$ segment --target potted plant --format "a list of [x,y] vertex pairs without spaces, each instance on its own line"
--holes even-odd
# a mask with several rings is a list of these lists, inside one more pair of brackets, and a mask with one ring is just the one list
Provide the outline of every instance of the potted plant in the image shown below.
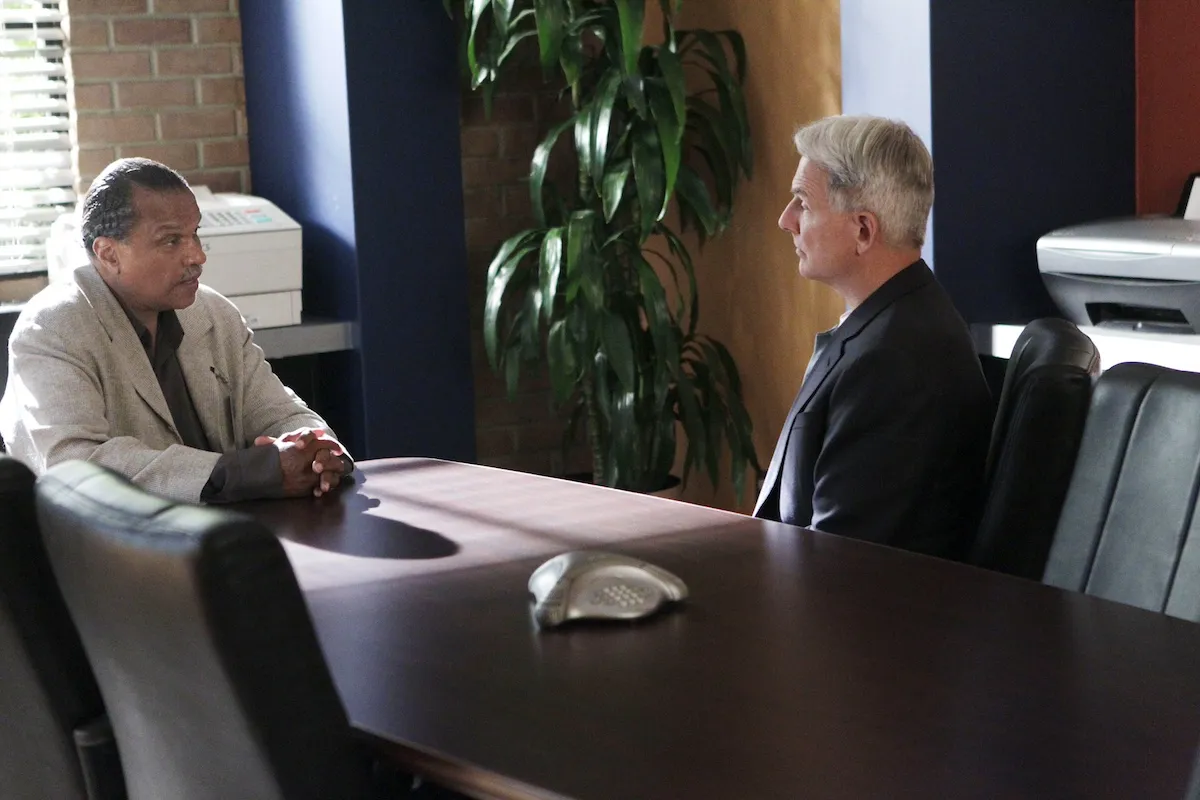
[[[737,368],[725,345],[697,332],[699,307],[694,263],[680,233],[697,230],[701,244],[729,224],[736,185],[751,172],[751,148],[742,88],[747,56],[739,33],[676,29],[679,0],[660,0],[665,32],[662,44],[643,43],[645,0],[456,0],[461,12],[465,59],[473,88],[484,92],[488,106],[499,75],[528,47],[571,104],[568,117],[550,129],[533,154],[529,180],[536,226],[502,243],[489,267],[483,332],[490,365],[504,374],[510,392],[515,391],[523,364],[545,359],[556,403],[572,413],[568,436],[585,420],[596,483],[649,492],[665,486],[676,457],[677,423],[686,438],[683,479],[694,469],[704,469],[715,486],[725,442],[731,450],[731,479],[740,499],[748,467],[760,472]],[[552,156],[568,159],[574,177],[569,186],[556,186],[547,176]],[[563,136],[574,138],[574,148],[554,147]],[[679,231],[667,221],[672,207]]]

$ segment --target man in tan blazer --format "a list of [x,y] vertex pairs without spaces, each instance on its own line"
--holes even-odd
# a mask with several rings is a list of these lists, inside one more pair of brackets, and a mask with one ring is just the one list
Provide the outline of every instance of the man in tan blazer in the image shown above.
[[91,263],[75,270],[72,282],[51,285],[28,302],[10,337],[8,382],[0,407],[0,430],[9,451],[39,474],[54,463],[83,458],[112,469],[146,489],[172,499],[194,502],[227,502],[257,497],[319,495],[334,489],[352,464],[324,421],[276,378],[237,309],[219,293],[198,284],[205,258],[198,234],[201,217],[195,198],[183,178],[165,166],[145,159],[125,159],[112,163],[94,182],[82,206],[82,235]]

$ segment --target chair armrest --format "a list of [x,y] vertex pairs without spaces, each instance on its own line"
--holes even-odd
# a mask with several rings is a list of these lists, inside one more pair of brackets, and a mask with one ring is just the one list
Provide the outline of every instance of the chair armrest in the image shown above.
[[88,800],[127,800],[126,786],[116,742],[110,722],[105,714],[95,719],[77,726],[73,732],[74,740],[84,779]]

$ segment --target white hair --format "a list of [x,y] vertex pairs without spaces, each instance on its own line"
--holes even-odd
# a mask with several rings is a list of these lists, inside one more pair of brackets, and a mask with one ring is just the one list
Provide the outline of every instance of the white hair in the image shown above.
[[828,192],[831,206],[838,211],[866,210],[877,216],[884,242],[897,247],[921,247],[934,194],[932,157],[921,139],[903,122],[872,116],[830,116],[798,129],[793,138],[798,152],[828,174]]

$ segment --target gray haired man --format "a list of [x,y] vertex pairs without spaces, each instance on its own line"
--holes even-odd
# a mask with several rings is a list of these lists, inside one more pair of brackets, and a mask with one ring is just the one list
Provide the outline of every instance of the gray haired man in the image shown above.
[[754,515],[929,554],[957,558],[964,555],[972,540],[980,506],[984,465],[991,424],[991,401],[967,327],[919,254],[933,198],[933,164],[927,148],[906,124],[876,117],[835,116],[816,121],[794,134],[800,161],[779,226],[792,237],[801,276],[830,285],[845,301],[846,313],[836,328],[818,335],[805,378],[779,438]]

